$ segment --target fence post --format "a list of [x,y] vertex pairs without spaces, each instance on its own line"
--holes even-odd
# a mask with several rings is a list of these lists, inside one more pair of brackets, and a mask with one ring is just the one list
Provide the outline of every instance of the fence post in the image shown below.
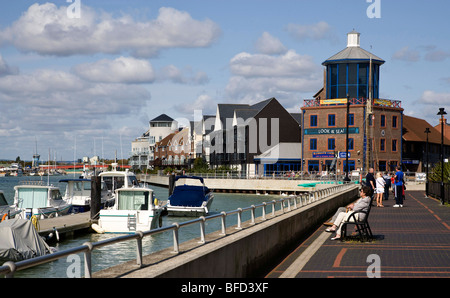
[[251,205],[251,223],[254,224],[255,224],[255,207],[256,209],[255,205]]
[[201,216],[200,219],[201,219],[200,224],[200,228],[201,238],[200,243],[205,243],[205,222],[206,220],[204,216]]
[[15,263],[11,261],[8,261],[3,264],[4,266],[8,266],[10,270],[10,272],[5,275],[5,278],[14,278],[14,276],[16,269],[16,265]]
[[266,204],[267,206],[266,202],[263,202],[262,213],[262,219],[265,220],[266,220]]
[[178,234],[179,224],[177,223],[173,223],[174,228],[173,231],[173,238],[174,252],[177,253],[179,252],[179,241]]
[[242,229],[241,225],[242,221],[242,217],[241,219],[242,213],[242,208],[238,208],[237,211],[238,209],[238,220],[236,229]]
[[221,220],[222,226],[222,232],[221,234],[225,236],[226,234],[226,217],[227,213],[224,211],[221,212],[222,216]]
[[91,265],[92,258],[91,258],[93,247],[92,243],[88,242],[87,242],[82,245],[86,245],[88,248],[88,250],[84,253],[85,269],[85,278],[91,278],[92,276],[92,263]]
[[137,255],[136,257],[138,267],[141,268],[143,263],[142,260],[142,244],[143,232],[141,231],[137,231],[136,234],[138,234],[137,243]]

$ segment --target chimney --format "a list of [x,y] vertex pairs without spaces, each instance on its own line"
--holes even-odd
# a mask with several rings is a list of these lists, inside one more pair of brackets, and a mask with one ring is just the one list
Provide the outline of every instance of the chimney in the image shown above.
[[359,33],[354,30],[353,31],[348,33],[347,35],[348,39],[348,42],[347,47],[360,47],[360,33]]

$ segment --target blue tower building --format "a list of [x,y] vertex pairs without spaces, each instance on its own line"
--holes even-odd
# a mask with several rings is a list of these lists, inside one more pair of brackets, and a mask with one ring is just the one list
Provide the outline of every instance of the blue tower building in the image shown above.
[[[373,87],[372,88],[371,98],[379,98],[379,84],[380,66],[386,62],[373,54],[365,50],[360,47],[360,33],[353,31],[347,34],[348,43],[347,48],[332,56],[322,63],[326,68],[325,87],[326,99],[346,98],[348,93],[350,98],[369,98],[370,93],[369,86]],[[370,66],[372,66],[372,72],[370,72]]]

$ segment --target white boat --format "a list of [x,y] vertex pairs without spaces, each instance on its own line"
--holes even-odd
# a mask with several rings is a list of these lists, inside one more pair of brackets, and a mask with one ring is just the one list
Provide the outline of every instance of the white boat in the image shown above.
[[3,191],[0,190],[0,222],[8,218],[14,218],[20,211],[16,209],[15,205],[9,205],[4,195]]
[[[205,186],[203,178],[194,176],[177,176],[175,179],[175,186],[172,195],[169,196],[167,206],[167,211],[169,216],[184,216],[195,217],[208,214],[214,197],[213,192],[209,188]],[[190,179],[199,180],[202,185],[176,185],[176,182],[181,179]]]
[[117,171],[117,163],[112,163],[112,171],[108,171],[100,173],[99,176],[101,177],[102,185],[104,182],[108,190],[111,194],[113,198],[115,195],[115,191],[120,188],[124,187],[125,188],[135,187],[140,186],[135,174],[127,169],[124,171]]
[[145,187],[123,187],[115,190],[115,204],[113,208],[100,210],[98,225],[93,223],[92,228],[99,233],[134,233],[137,231],[147,231],[161,226],[161,214],[164,209],[154,198],[153,191],[152,189]]
[[52,185],[45,185],[40,181],[33,181],[20,185],[14,186],[15,192],[14,203],[17,210],[19,210],[22,218],[29,219],[33,216],[35,216],[41,219],[51,217],[66,215],[70,209],[71,204],[62,198],[59,188]]
[[[69,213],[76,213],[85,212],[90,210],[91,194],[91,179],[83,179],[65,179],[58,181],[61,183],[67,183],[65,194],[63,199],[72,204],[71,211],[70,209]],[[111,194],[106,187],[106,183],[102,182],[101,187],[101,208],[106,208],[114,206],[114,199]]]

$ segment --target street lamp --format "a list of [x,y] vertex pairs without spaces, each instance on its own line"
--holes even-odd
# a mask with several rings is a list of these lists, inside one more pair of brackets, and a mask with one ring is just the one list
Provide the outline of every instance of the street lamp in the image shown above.
[[439,108],[439,112],[436,114],[441,116],[441,146],[440,150],[441,168],[441,202],[443,205],[445,200],[444,185],[444,115],[448,114],[446,113],[444,108]]
[[350,182],[349,173],[348,153],[349,149],[349,115],[350,103],[349,96],[347,93],[347,112],[346,119],[347,117],[346,126],[346,177],[344,178],[344,182],[348,183]]
[[424,133],[426,133],[427,137],[426,138],[426,197],[428,197],[428,191],[429,187],[428,182],[428,169],[429,159],[428,161],[429,153],[429,141],[428,136],[430,132],[431,134],[430,128],[427,127]]

